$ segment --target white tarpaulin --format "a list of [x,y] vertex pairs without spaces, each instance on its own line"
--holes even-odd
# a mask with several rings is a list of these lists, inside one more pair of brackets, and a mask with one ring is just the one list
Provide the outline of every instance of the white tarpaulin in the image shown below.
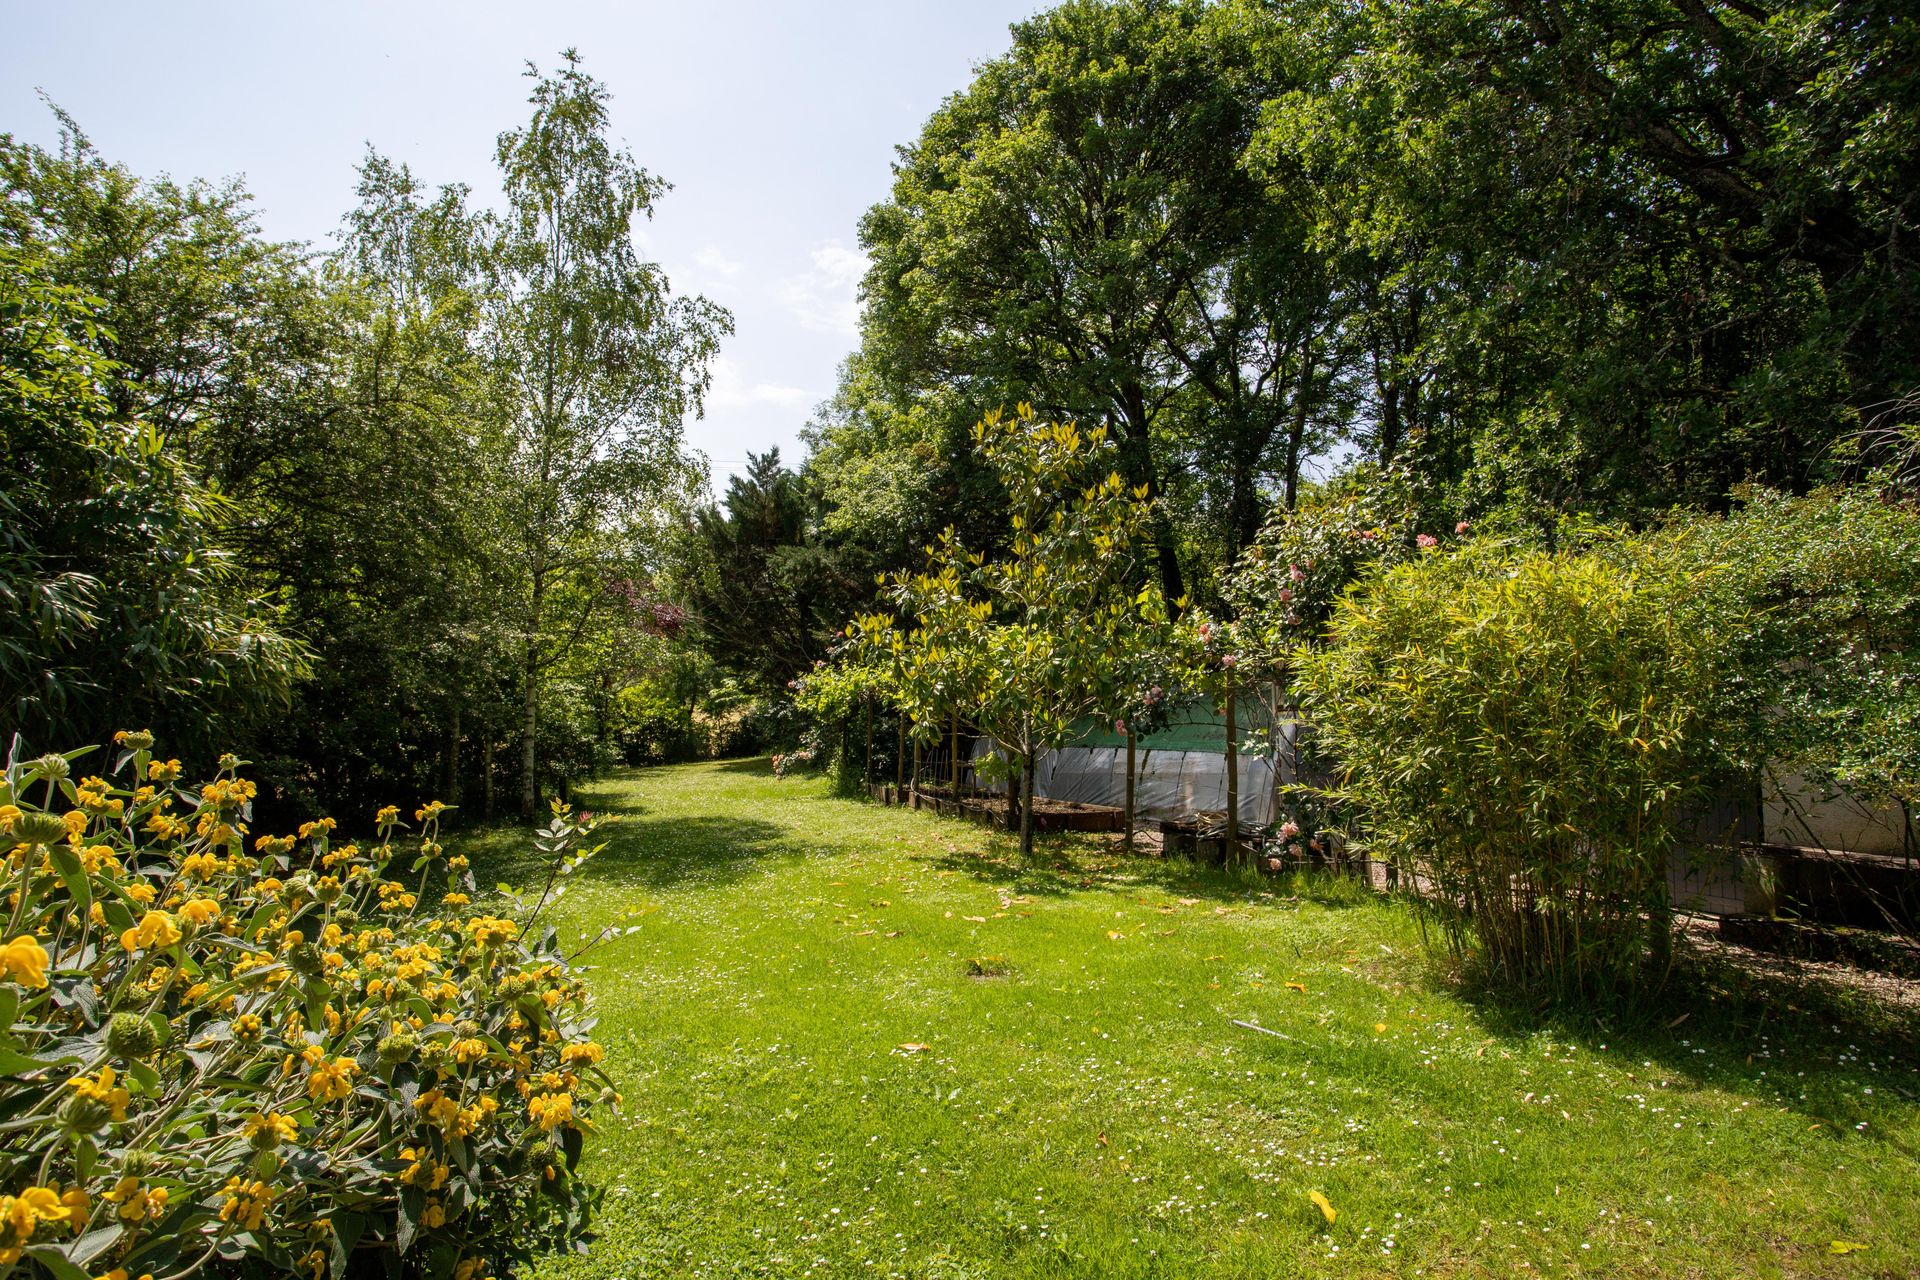
[[[1223,753],[1194,750],[1135,750],[1135,803],[1137,816],[1143,819],[1184,819],[1203,812],[1224,813],[1226,806],[1226,757]],[[1125,803],[1126,750],[1122,747],[1069,747],[1041,754],[1035,769],[1035,793],[1042,798],[1118,807]],[[1272,759],[1241,754],[1236,762],[1239,776],[1239,818],[1242,825],[1263,826],[1274,822],[1274,776]],[[982,738],[973,745],[974,758],[992,753],[992,744]],[[983,784],[979,789],[999,793],[1005,789],[1001,784]]]

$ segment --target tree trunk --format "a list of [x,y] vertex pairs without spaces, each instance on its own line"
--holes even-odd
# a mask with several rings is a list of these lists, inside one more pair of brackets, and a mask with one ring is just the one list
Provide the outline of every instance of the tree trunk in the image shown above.
[[863,783],[870,789],[873,779],[873,703],[870,695],[865,700],[865,741],[863,771]]
[[1023,762],[1021,784],[1022,802],[1020,806],[1020,847],[1023,858],[1031,855],[1033,834],[1032,830],[1034,786],[1036,769],[1035,752],[1030,746]]
[[1229,690],[1225,700],[1226,757],[1226,856],[1229,862],[1238,861],[1239,849],[1237,750],[1236,741],[1235,694]]
[[490,736],[482,743],[483,761],[482,777],[483,781],[483,817],[491,822],[495,814],[495,763],[496,747]]
[[1126,767],[1124,813],[1124,843],[1126,852],[1131,855],[1135,849],[1136,803],[1136,767],[1135,763],[1136,735],[1130,724],[1126,733]]
[[538,801],[536,745],[538,694],[538,673],[537,654],[530,644],[526,662],[521,751],[522,783],[520,806],[522,817],[529,821],[535,819]]
[[950,757],[951,798],[957,805],[960,799],[959,718],[956,711],[951,718]]
[[905,789],[906,745],[907,731],[905,713],[900,712],[897,719],[896,769],[896,802],[898,802],[900,793]]
[[457,703],[453,708],[445,750],[444,773],[441,793],[447,803],[457,804],[459,797],[459,751],[461,739],[461,708]]
[[922,748],[920,740],[917,735],[913,738],[912,747],[912,761],[911,774],[908,784],[908,795],[912,807],[918,808],[918,780],[921,775],[922,759]]

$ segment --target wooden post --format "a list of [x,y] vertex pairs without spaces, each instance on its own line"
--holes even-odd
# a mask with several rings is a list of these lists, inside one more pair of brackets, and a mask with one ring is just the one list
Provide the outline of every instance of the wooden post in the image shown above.
[[1136,783],[1136,767],[1135,763],[1136,735],[1130,722],[1126,732],[1126,771],[1124,808],[1125,850],[1130,854],[1135,851],[1136,811],[1135,789]]
[[1235,695],[1230,689],[1225,698],[1226,764],[1226,858],[1230,863],[1238,857],[1238,841],[1239,837],[1238,810],[1239,788],[1238,784],[1235,709]]
[[905,786],[906,750],[906,739],[907,735],[905,714],[902,710],[897,717],[897,736],[895,798],[896,803],[905,803],[900,798]]
[[921,757],[922,748],[920,739],[915,734],[912,744],[912,758],[911,773],[908,785],[909,806],[918,809],[918,780],[921,775],[922,762]]

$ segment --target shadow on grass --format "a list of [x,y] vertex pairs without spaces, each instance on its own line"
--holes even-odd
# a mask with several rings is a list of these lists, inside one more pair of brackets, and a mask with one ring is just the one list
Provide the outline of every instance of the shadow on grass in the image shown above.
[[[804,858],[811,851],[779,826],[755,819],[710,817],[626,818],[595,833],[606,846],[573,877],[578,884],[611,883],[655,892],[735,883],[763,873],[770,859]],[[528,836],[511,847],[478,847],[472,854],[476,879],[484,886],[504,880],[523,892],[536,892],[549,871]]]
[[1126,853],[1114,838],[1065,835],[1036,836],[1032,857],[1022,858],[1014,836],[994,832],[986,849],[954,849],[927,859],[928,865],[1031,895],[1058,896],[1093,888],[1124,890],[1157,889],[1178,896],[1223,902],[1245,902],[1262,896],[1310,901],[1333,910],[1362,905],[1374,898],[1354,880],[1328,872],[1298,871],[1276,876],[1248,867],[1225,867],[1146,852]]
[[716,772],[771,777],[773,773],[770,757],[761,756],[714,762],[709,767]]
[[1875,997],[1871,992],[1810,973],[1760,969],[1730,956],[1684,950],[1669,981],[1657,991],[1610,1002],[1541,999],[1466,981],[1457,987],[1488,1032],[1515,1045],[1544,1033],[1636,1073],[1642,1081],[1669,1079],[1718,1089],[1797,1113],[1809,1121],[1808,1138],[1838,1142],[1859,1124],[1874,1124],[1880,1139],[1913,1158],[1910,1144],[1891,1139],[1875,1113],[1874,1089],[1910,1102],[1920,1101],[1920,1010]]

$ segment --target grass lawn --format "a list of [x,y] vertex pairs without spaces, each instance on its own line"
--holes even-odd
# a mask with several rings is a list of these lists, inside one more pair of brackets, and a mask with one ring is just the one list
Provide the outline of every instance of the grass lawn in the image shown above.
[[[962,823],[832,797],[819,779],[773,779],[763,761],[637,771],[588,792],[582,803],[628,815],[561,905],[563,934],[631,921],[640,931],[590,953],[604,1042],[627,1103],[589,1144],[588,1172],[607,1189],[590,1252],[544,1263],[541,1277],[826,1276],[994,1277],[1576,1274],[1598,1276],[1904,1276],[1920,1273],[1920,1065],[1910,1027],[1815,992],[1687,983],[1653,1012],[1608,1021],[1472,1000],[1434,974],[1406,908],[1335,879],[1251,880],[1155,859],[1123,860],[1091,840],[1046,844],[1028,865],[1006,839]],[[481,882],[532,880],[515,834],[474,837]],[[1310,1192],[1338,1212],[1328,1224]]]

